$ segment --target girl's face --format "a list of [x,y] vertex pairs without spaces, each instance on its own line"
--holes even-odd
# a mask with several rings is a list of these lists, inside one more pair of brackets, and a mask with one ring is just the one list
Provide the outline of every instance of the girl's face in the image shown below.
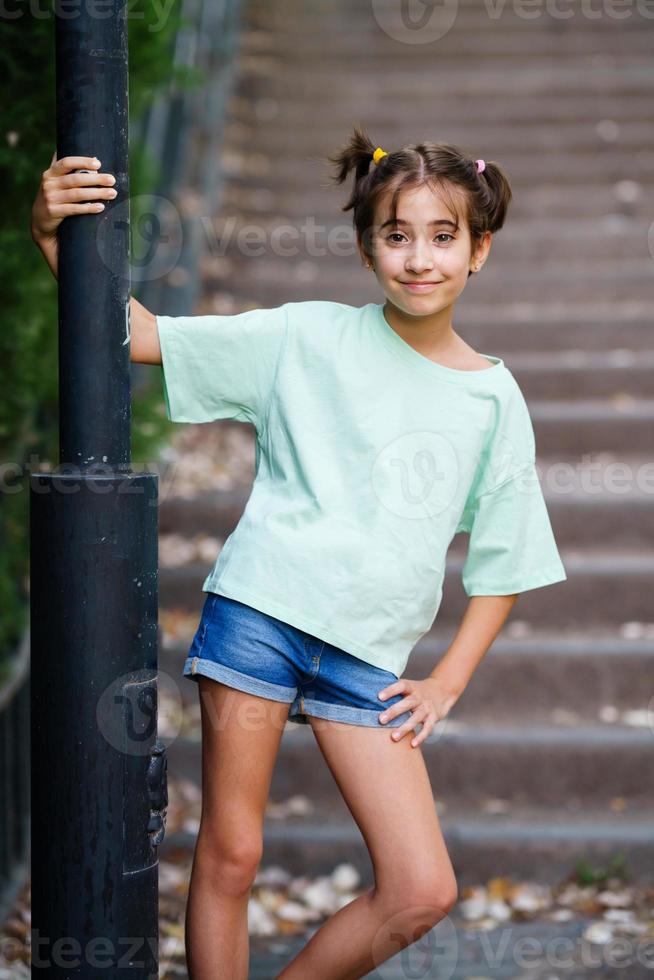
[[379,201],[372,236],[372,254],[375,273],[387,297],[395,307],[409,315],[416,316],[430,315],[451,307],[466,285],[469,271],[481,268],[490,248],[492,234],[487,232],[473,255],[469,230],[463,218],[457,228],[445,201],[435,189],[423,185],[402,192],[398,201],[396,223],[390,219],[390,193]]

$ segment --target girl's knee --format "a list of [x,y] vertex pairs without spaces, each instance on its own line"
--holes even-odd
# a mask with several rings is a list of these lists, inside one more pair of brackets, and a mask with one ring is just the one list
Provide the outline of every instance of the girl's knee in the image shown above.
[[234,897],[246,894],[252,886],[263,854],[263,843],[260,833],[242,834],[236,839],[219,834],[201,833],[198,838],[195,861],[199,870],[210,876],[217,890]]
[[421,871],[412,875],[408,873],[403,876],[402,881],[392,882],[380,896],[382,905],[390,916],[404,916],[408,922],[424,923],[428,927],[432,927],[449,913],[458,900],[458,889],[455,877],[451,874],[433,873],[428,875]]

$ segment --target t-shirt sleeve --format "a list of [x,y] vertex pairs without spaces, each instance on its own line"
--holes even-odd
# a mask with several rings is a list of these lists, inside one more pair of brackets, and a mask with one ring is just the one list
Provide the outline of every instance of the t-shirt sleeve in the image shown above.
[[567,579],[554,536],[536,468],[536,448],[534,431],[526,401],[514,378],[499,403],[494,424],[481,458],[478,471],[456,529],[470,534],[468,550],[462,573],[463,586],[468,596],[514,594]]
[[462,517],[458,530],[469,530],[470,540],[462,574],[463,586],[468,596],[513,594],[566,580],[567,576],[559,554],[536,469],[535,462],[531,462],[518,473],[504,481],[500,486],[479,495]]
[[167,418],[176,422],[198,423],[228,418],[251,423],[259,430],[263,426],[288,325],[286,304],[276,308],[250,310],[232,315],[169,316],[155,315],[161,349],[163,392]]

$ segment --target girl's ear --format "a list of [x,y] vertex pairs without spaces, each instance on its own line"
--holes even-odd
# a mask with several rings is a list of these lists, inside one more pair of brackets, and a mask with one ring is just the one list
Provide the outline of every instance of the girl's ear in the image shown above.
[[477,260],[481,263],[485,262],[488,256],[492,242],[492,233],[488,231],[483,234],[483,235],[479,243],[476,253]]
[[361,242],[357,240],[357,245],[362,264],[366,268],[372,268],[372,264],[370,258],[366,254],[362,246]]

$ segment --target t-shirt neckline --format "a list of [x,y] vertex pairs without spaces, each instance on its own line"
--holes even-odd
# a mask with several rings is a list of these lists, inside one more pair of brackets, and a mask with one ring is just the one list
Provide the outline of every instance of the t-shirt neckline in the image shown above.
[[478,382],[483,377],[489,375],[494,377],[506,369],[503,359],[497,356],[484,353],[480,355],[494,362],[490,367],[478,369],[467,370],[451,368],[434,361],[420,353],[403,339],[389,324],[383,312],[384,304],[377,304],[373,303],[372,306],[380,328],[379,335],[389,349],[398,354],[407,362],[417,368],[451,381],[465,383]]

